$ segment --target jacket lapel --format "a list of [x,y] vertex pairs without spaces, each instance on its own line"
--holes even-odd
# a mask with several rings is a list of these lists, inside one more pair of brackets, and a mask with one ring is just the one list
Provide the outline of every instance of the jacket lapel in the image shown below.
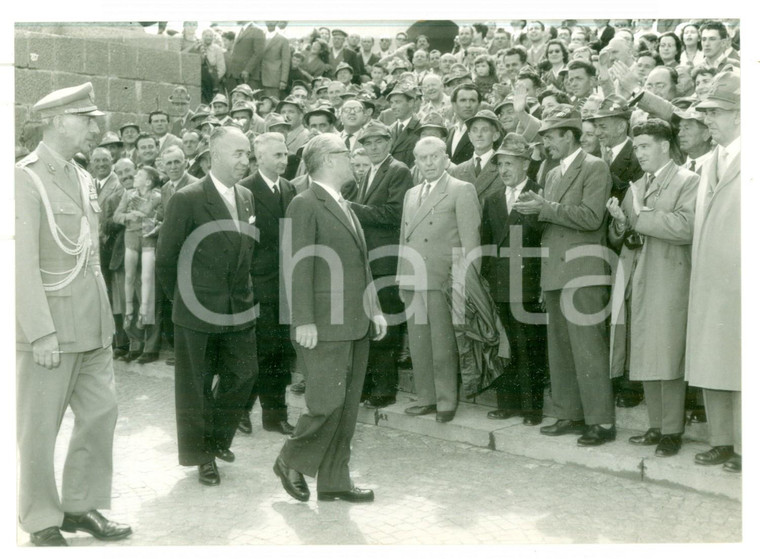
[[74,163],[69,163],[72,167],[68,173],[65,169],[63,162],[59,160],[50,153],[43,143],[40,143],[37,152],[50,173],[53,184],[58,188],[75,203],[80,209],[84,209],[81,192],[81,188],[78,181],[77,173],[73,167]]
[[360,203],[366,204],[373,194],[377,191],[377,187],[381,184],[384,179],[384,177],[388,170],[390,165],[392,156],[389,155],[386,159],[380,166],[377,172],[373,178],[372,184],[365,187]]
[[325,208],[336,217],[341,224],[347,229],[358,246],[362,248],[361,242],[358,236],[358,232],[350,221],[348,217],[336,200],[319,185],[315,183],[312,186],[318,198],[325,204]]
[[252,192],[257,203],[268,211],[274,216],[278,218],[283,216],[279,201],[262,176],[257,171],[253,186]]
[[[215,221],[230,221],[232,217],[225,203],[222,199],[211,178],[208,175],[204,180],[204,189],[206,196],[206,209]],[[239,240],[239,235],[234,228],[231,230],[224,230],[223,233],[227,239],[233,246],[237,247]],[[238,206],[238,213],[240,213],[240,206]],[[240,197],[236,192],[236,198]]]
[[573,161],[565,173],[560,176],[560,180],[552,194],[551,201],[559,202],[575,180],[580,172],[582,164],[585,159],[585,155],[582,150]]
[[[244,187],[236,185],[235,190],[236,203],[238,216],[241,228],[248,224],[250,218],[254,215],[253,208],[248,198],[244,198],[241,192]],[[241,229],[241,234],[238,255],[237,270],[244,262],[246,252],[251,249],[252,238]]]
[[494,162],[494,158],[492,157],[481,171],[480,175],[477,176],[474,186],[479,197],[487,190],[498,177],[498,171]]
[[[417,209],[406,232],[408,235],[420,224],[427,214],[429,214],[438,203],[448,195],[447,189],[448,185],[448,176],[445,172],[435,188]],[[409,202],[416,205],[420,194],[422,186],[420,185],[414,196],[410,196]]]
[[644,195],[643,201],[646,202],[649,197],[655,193],[659,192],[667,187],[675,174],[677,169],[675,163],[671,160],[656,179],[650,184],[650,188]]

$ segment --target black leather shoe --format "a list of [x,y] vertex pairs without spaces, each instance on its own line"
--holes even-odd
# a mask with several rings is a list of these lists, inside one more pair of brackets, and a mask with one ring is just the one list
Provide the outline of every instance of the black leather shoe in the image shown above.
[[616,429],[614,425],[608,429],[603,427],[600,425],[592,425],[587,427],[585,433],[579,438],[577,442],[579,446],[598,446],[608,442],[614,441],[616,437]]
[[158,360],[159,356],[158,352],[145,352],[137,359],[137,363],[141,364],[145,364],[153,362]]
[[306,381],[302,380],[296,383],[295,383],[290,386],[290,390],[292,393],[299,394],[304,394],[306,389],[305,382]]
[[199,476],[199,483],[210,486],[215,486],[220,484],[220,475],[215,460],[209,462],[198,466]]
[[679,434],[666,434],[662,435],[661,439],[655,450],[655,455],[659,457],[668,457],[676,455],[679,451],[682,445],[682,436]]
[[716,446],[707,451],[695,455],[695,463],[702,465],[716,465],[724,463],[734,455],[733,446]]
[[88,512],[80,515],[76,515],[69,513],[64,513],[64,517],[61,530],[68,532],[75,532],[80,531],[88,533],[100,540],[109,541],[114,541],[123,539],[132,534],[132,530],[130,526],[114,522],[107,519],[97,510],[92,510]]
[[583,434],[586,428],[584,421],[580,420],[578,421],[561,419],[557,421],[552,425],[546,426],[540,428],[540,433],[549,436],[558,436],[568,434]]
[[283,462],[282,458],[278,456],[273,468],[274,473],[280,478],[283,487],[288,494],[299,501],[305,502],[309,500],[310,494],[308,486],[302,474],[290,468]]
[[701,407],[699,408],[695,408],[690,415],[688,423],[691,424],[695,424],[706,423],[707,421],[705,407]]
[[494,420],[503,420],[520,415],[520,412],[518,411],[507,409],[495,409],[497,410],[492,410],[487,413],[487,418]]
[[362,489],[354,487],[350,491],[340,492],[318,492],[318,501],[330,501],[341,500],[354,503],[370,502],[374,501],[374,492],[370,489]]
[[742,469],[742,459],[741,455],[735,454],[723,464],[723,469],[729,472],[734,473],[741,473]]
[[126,355],[121,358],[126,362],[130,362],[138,358],[142,355],[142,351],[129,351]]
[[231,463],[235,461],[235,454],[231,450],[227,449],[217,449],[214,451],[214,455],[221,460]]
[[371,396],[364,401],[364,406],[371,409],[377,409],[385,407],[392,405],[396,403],[396,398],[393,396]]
[[429,405],[427,406],[413,406],[405,409],[405,414],[415,416],[425,415],[435,413],[437,409],[435,405]]
[[244,411],[238,424],[238,430],[245,434],[252,434],[252,425],[249,413]]
[[655,445],[659,443],[662,437],[661,430],[658,428],[650,428],[645,434],[641,435],[633,436],[629,438],[629,443],[639,446],[648,446]]
[[629,392],[621,392],[617,397],[615,403],[617,407],[622,408],[629,408],[634,407],[641,403],[643,399],[643,395],[637,393]]
[[440,423],[444,423],[449,422],[453,420],[455,416],[455,410],[449,411],[441,411],[436,413],[436,421]]
[[129,352],[128,348],[114,348],[113,353],[113,357],[114,359],[118,359],[123,357],[127,355]]
[[289,424],[287,420],[281,420],[279,421],[269,422],[263,423],[263,429],[267,431],[276,432],[286,435],[290,435],[294,433],[295,429],[293,425]]
[[62,535],[58,527],[54,526],[30,534],[30,540],[33,545],[39,547],[68,546],[66,539]]
[[543,412],[529,412],[524,414],[523,419],[523,424],[527,426],[535,426],[540,424],[543,420]]

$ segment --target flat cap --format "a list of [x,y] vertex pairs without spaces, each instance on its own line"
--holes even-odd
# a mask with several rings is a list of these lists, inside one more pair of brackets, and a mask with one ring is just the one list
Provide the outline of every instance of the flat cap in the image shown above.
[[573,106],[566,104],[559,104],[546,112],[543,116],[541,127],[538,132],[540,134],[553,129],[564,128],[570,128],[582,131],[582,122],[580,114]]
[[267,131],[276,126],[286,126],[291,129],[291,124],[285,120],[283,116],[275,112],[271,112],[265,116],[265,127]]
[[190,102],[190,96],[187,89],[183,86],[178,86],[173,89],[172,93],[168,99],[171,102]]
[[389,127],[380,121],[378,120],[370,120],[361,131],[357,139],[358,142],[363,143],[365,139],[372,137],[384,137],[390,139],[391,135]]
[[103,147],[114,144],[121,145],[123,146],[123,142],[115,132],[111,131],[107,131],[103,136],[99,144],[99,147]]
[[710,109],[739,110],[741,105],[740,100],[740,78],[737,72],[730,70],[726,70],[719,73],[714,77],[711,85],[703,101],[696,105],[696,110],[703,111]]
[[33,105],[32,110],[38,118],[47,118],[66,114],[88,116],[104,116],[103,112],[99,111],[95,104],[93,87],[91,82],[87,82],[78,86],[70,87],[57,90],[50,93],[38,101]]
[[479,110],[474,116],[466,120],[465,124],[468,129],[475,121],[480,120],[484,120],[489,122],[495,126],[497,130],[501,130],[501,124],[499,120],[494,112],[490,110]]
[[529,159],[531,158],[532,148],[523,135],[516,133],[508,133],[499,148],[495,151],[495,155],[509,155]]
[[229,108],[229,101],[226,96],[222,93],[217,93],[213,98],[211,102],[212,107],[214,103],[219,103],[224,104],[228,106]]

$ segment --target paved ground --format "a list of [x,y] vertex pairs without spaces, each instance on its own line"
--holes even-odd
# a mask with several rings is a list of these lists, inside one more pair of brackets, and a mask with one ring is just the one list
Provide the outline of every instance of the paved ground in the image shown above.
[[[234,464],[220,463],[222,483],[219,487],[200,486],[195,469],[177,466],[172,379],[123,371],[117,373],[120,416],[116,432],[113,519],[130,523],[135,531],[132,538],[108,546],[299,544],[478,544],[722,542],[741,542],[741,504],[732,500],[603,474],[583,468],[529,459],[385,428],[359,425],[354,442],[353,473],[356,484],[376,490],[376,503],[354,506],[344,502],[318,503],[314,495],[309,503],[294,502],[282,489],[271,468],[284,437],[260,429],[260,412],[255,408],[253,435],[238,435],[232,447],[238,457]],[[57,456],[61,461],[73,417],[66,416]],[[68,537],[71,545],[101,545],[89,536]],[[19,543],[26,544],[28,537],[19,532]]]

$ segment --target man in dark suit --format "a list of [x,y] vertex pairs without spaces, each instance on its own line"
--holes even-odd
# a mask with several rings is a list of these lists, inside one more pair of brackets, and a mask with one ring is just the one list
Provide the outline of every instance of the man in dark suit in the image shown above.
[[[249,191],[235,185],[248,171],[250,142],[238,128],[218,127],[212,133],[210,139],[211,169],[206,177],[177,191],[169,202],[158,243],[156,265],[161,285],[167,297],[174,301],[173,318],[175,329],[175,397],[180,465],[199,467],[199,481],[206,485],[219,485],[220,477],[215,458],[231,462],[235,457],[229,447],[257,374],[255,319],[251,274],[253,257],[253,198]],[[211,393],[214,375],[220,375],[215,394]]]
[[[506,372],[496,383],[498,409],[488,412],[488,419],[505,419],[521,414],[525,425],[538,425],[542,420],[546,341],[546,321],[540,304],[541,292],[540,283],[541,261],[538,256],[543,228],[536,215],[522,215],[513,208],[522,191],[539,193],[539,185],[526,177],[532,150],[522,135],[510,132],[495,156],[501,181],[506,187],[487,196],[484,207],[481,238],[484,247],[492,246],[501,253],[484,259],[483,274],[487,280],[502,323],[508,334],[512,353]],[[524,254],[523,248],[534,249],[532,254]]]
[[[424,178],[424,182],[407,191],[403,206],[397,279],[403,301],[407,310],[409,341],[418,404],[405,410],[408,415],[423,415],[435,413],[437,422],[449,422],[454,418],[457,405],[459,362],[451,311],[443,293],[450,281],[452,272],[460,272],[460,266],[480,244],[479,230],[481,211],[473,185],[451,177],[445,170],[448,163],[445,143],[436,137],[426,137],[419,140],[415,149],[416,164]],[[479,269],[479,261],[468,264]]]
[[182,147],[182,142],[180,138],[169,132],[169,115],[163,111],[160,110],[149,113],[148,122],[151,128],[152,133],[157,140],[159,157],[167,149],[172,146]]
[[579,143],[582,130],[580,113],[569,105],[561,104],[547,111],[540,131],[549,155],[561,163],[547,174],[545,195],[524,191],[514,207],[519,213],[538,216],[538,222],[545,222],[541,245],[548,250],[547,257],[542,259],[541,283],[548,315],[548,350],[552,397],[558,420],[555,424],[541,428],[541,434],[552,436],[574,433],[584,433],[578,440],[580,446],[597,446],[615,439],[614,408],[610,378],[609,345],[605,311],[609,297],[608,277],[610,272],[603,250],[606,240],[606,202],[610,195],[611,179],[608,167],[603,161],[583,152]]
[[352,81],[357,84],[361,83],[360,79],[361,75],[365,73],[363,64],[360,55],[352,49],[343,47],[347,36],[343,30],[337,29],[333,29],[331,33],[332,37],[332,47],[329,51],[329,63],[331,67],[333,76],[335,75],[338,65],[344,62],[351,66],[353,70],[353,74]]
[[487,197],[496,192],[502,193],[504,185],[500,177],[494,156],[494,143],[499,140],[501,128],[497,117],[491,110],[481,110],[473,117],[466,121],[468,136],[474,150],[473,157],[460,165],[450,174],[454,177],[474,185],[481,207]]
[[414,165],[414,147],[417,141],[418,137],[415,131],[420,122],[414,111],[417,96],[413,88],[409,87],[397,86],[387,97],[390,108],[396,120],[394,124],[390,126],[391,138],[390,154],[409,168]]
[[290,435],[294,429],[288,422],[285,392],[290,376],[289,362],[292,352],[288,325],[280,323],[280,220],[285,217],[285,211],[296,193],[294,187],[281,176],[287,166],[288,148],[281,134],[271,132],[256,136],[253,146],[259,170],[239,183],[253,193],[255,223],[260,235],[256,243],[252,272],[254,296],[259,308],[256,329],[258,352],[258,379],[252,390],[238,428],[245,433],[252,433],[250,413],[258,395],[262,410],[262,423],[265,430]]
[[229,59],[225,80],[225,88],[231,92],[238,84],[246,84],[255,89],[260,88],[259,72],[266,42],[265,33],[251,22],[239,22],[243,26],[236,36]]
[[355,426],[366,369],[370,334],[374,328],[377,341],[386,334],[386,323],[378,303],[367,256],[367,248],[361,225],[340,192],[340,187],[352,178],[349,153],[339,136],[332,134],[322,134],[307,142],[303,155],[308,174],[313,180],[311,187],[293,199],[285,215],[291,220],[292,245],[282,249],[287,262],[282,270],[292,334],[306,380],[306,411],[299,419],[294,435],[288,439],[275,462],[274,469],[288,494],[300,501],[308,501],[310,493],[303,475],[317,476],[318,500],[343,500],[351,502],[366,502],[374,500],[374,492],[353,486],[349,472],[350,447]]
[[280,34],[276,21],[266,21],[267,28],[266,41],[260,67],[260,80],[265,95],[272,95],[282,100],[288,84],[291,60],[290,45],[287,38]]
[[[588,119],[595,124],[595,133],[599,141],[603,160],[608,164],[612,179],[612,196],[622,203],[630,184],[638,180],[643,176],[643,172],[634,154],[633,143],[628,134],[628,130],[631,112],[625,99],[614,94],[605,98],[596,113]],[[643,400],[644,394],[641,382],[629,380],[627,369],[623,375],[616,377],[613,384],[616,395],[615,402],[618,407],[635,407]]]
[[[391,253],[371,261],[372,275],[377,287],[380,304],[384,314],[390,316],[398,315],[404,311],[394,277],[398,262],[397,252],[404,193],[413,186],[410,170],[390,155],[391,137],[390,129],[376,119],[367,124],[358,139],[372,165],[359,186],[358,196],[350,204],[364,230],[368,251],[378,249]],[[364,406],[378,408],[395,403],[398,380],[397,360],[400,342],[400,324],[392,323],[388,328],[388,334],[383,340],[370,343],[368,367],[363,393],[367,396]]]
[[466,121],[471,118],[478,112],[482,98],[480,92],[473,83],[464,83],[456,87],[451,94],[451,102],[455,115],[455,121],[449,132],[446,142],[447,154],[450,160],[457,165],[463,163],[472,157],[474,150],[467,131]]

